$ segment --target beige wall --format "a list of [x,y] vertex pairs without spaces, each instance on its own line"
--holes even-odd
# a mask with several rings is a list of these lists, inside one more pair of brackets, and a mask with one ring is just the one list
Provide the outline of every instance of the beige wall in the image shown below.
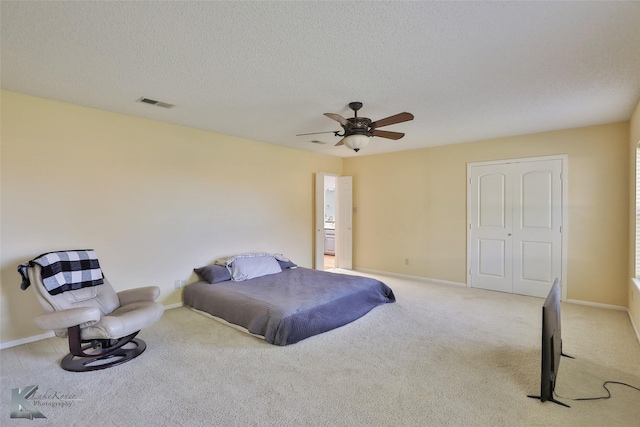
[[[636,190],[635,167],[636,152],[640,139],[640,100],[637,105],[630,121],[629,155],[630,159],[630,193],[629,197],[630,201],[630,211],[629,255],[629,270],[628,277],[635,277],[635,246],[636,224],[635,218],[636,214]],[[634,283],[630,281],[628,290],[629,310],[637,334],[640,334],[640,292]]]
[[505,138],[379,155],[344,159],[344,173],[354,177],[354,207],[358,208],[354,216],[354,267],[392,272],[454,282],[466,283],[466,232],[467,163],[473,162],[564,154],[568,154],[568,258],[567,297],[571,299],[627,307],[628,281],[629,165],[628,158],[629,122],[605,125]]
[[93,109],[2,91],[1,96],[1,171],[2,193],[0,276],[0,342],[5,343],[44,333],[34,327],[33,318],[42,311],[31,290],[21,291],[17,265],[47,251],[80,248],[94,248],[109,279],[118,290],[139,286],[158,285],[162,291],[160,301],[166,305],[181,302],[181,292],[174,289],[174,280],[195,280],[192,269],[206,264],[219,257],[243,251],[265,251],[282,252],[300,265],[310,267],[312,262],[313,174],[320,171],[340,174],[342,165],[341,159]]
[[[106,273],[118,290],[154,284],[162,288],[161,302],[167,305],[181,301],[181,292],[174,290],[174,280],[195,280],[191,270],[222,256],[242,251],[259,250],[283,252],[302,266],[312,266],[313,172],[343,173],[354,176],[354,266],[456,282],[466,282],[466,168],[468,162],[561,154],[569,155],[568,298],[627,307],[629,266],[630,182],[629,142],[640,139],[640,106],[636,110],[630,126],[628,122],[379,155],[342,159],[254,142],[203,131],[2,91],[1,96],[1,143],[0,344],[41,334],[32,321],[41,311],[30,290],[20,291],[16,265],[48,250],[89,247],[97,250]],[[640,294],[629,304],[638,325]]]

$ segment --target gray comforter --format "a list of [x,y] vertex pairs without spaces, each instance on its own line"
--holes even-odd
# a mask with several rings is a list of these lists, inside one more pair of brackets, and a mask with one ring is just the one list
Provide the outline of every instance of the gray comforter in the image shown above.
[[299,267],[295,269],[286,269],[281,273],[264,276],[240,282],[229,281],[213,284],[199,282],[186,286],[183,294],[184,304],[245,328],[253,334],[264,336],[266,341],[276,345],[287,345],[341,326],[360,318],[376,306],[396,301],[392,290],[382,282],[371,278],[318,271]]

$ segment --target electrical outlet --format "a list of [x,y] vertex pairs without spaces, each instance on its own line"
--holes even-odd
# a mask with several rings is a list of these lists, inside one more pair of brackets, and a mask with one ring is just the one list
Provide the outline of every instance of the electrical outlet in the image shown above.
[[174,282],[174,286],[176,290],[177,289],[181,288],[181,282],[183,281],[179,280],[175,280]]

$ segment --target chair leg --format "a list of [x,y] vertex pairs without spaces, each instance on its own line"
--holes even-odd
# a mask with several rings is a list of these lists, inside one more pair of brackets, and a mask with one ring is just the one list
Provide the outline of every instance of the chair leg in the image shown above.
[[[68,333],[70,353],[61,360],[61,367],[68,371],[81,372],[105,369],[124,363],[140,355],[146,348],[146,343],[142,340],[135,337],[139,331],[117,340],[82,340],[79,326],[69,327]],[[126,344],[131,344],[134,346],[125,348]],[[91,347],[97,351],[90,351]]]

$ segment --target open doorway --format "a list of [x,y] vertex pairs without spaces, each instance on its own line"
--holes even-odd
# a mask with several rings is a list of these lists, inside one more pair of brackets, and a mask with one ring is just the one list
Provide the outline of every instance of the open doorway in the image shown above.
[[319,270],[327,270],[333,268],[352,269],[352,178],[326,173],[315,173],[315,214],[314,269]]
[[336,267],[335,257],[336,253],[335,237],[336,215],[336,176],[324,175],[324,201],[323,205],[324,227],[323,251],[324,257],[323,269],[326,270],[331,269]]

